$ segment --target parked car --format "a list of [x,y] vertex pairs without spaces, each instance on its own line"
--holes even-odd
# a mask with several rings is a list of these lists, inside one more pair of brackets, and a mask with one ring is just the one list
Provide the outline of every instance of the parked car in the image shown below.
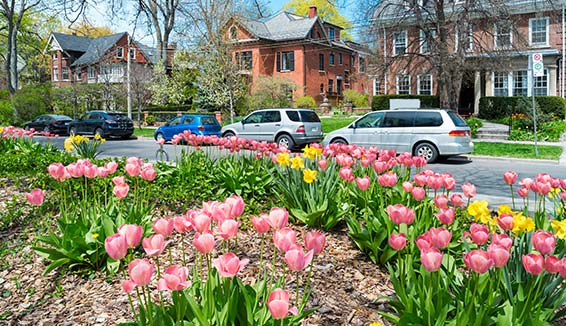
[[103,138],[116,137],[120,137],[126,139],[131,137],[134,131],[133,121],[124,113],[120,112],[104,111],[89,111],[78,119],[74,120],[69,123],[68,130],[70,135],[98,135]]
[[194,134],[201,135],[213,135],[220,136],[221,125],[214,116],[195,114],[186,114],[181,116],[177,116],[158,128],[154,133],[154,138],[157,140],[163,139],[166,141],[171,141],[174,136],[187,130]]
[[454,111],[441,109],[396,109],[370,112],[343,128],[334,131],[328,134],[323,141],[323,145],[334,143],[353,144],[363,146],[374,146],[385,149],[394,149],[398,152],[410,152],[414,155],[422,156],[429,162],[433,162],[440,156],[449,156],[472,153],[474,147],[471,138],[471,129],[461,117]]
[[307,109],[279,108],[275,109],[264,109],[255,111],[246,116],[241,122],[230,124],[222,128],[222,136],[227,137],[234,136],[261,141],[275,142],[290,149],[294,147],[321,141],[323,138],[321,121],[318,116],[314,111]]
[[68,132],[68,124],[72,121],[71,117],[64,115],[50,114],[38,115],[35,119],[34,119],[25,123],[23,128],[26,130],[34,129],[37,131],[50,132],[48,133],[63,135]]

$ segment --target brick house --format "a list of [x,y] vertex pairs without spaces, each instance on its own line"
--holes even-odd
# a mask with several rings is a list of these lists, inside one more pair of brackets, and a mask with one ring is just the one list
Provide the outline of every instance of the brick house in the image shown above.
[[[450,33],[447,42],[452,53],[463,50],[467,64],[460,94],[459,109],[466,113],[479,113],[479,98],[486,96],[531,96],[534,87],[534,95],[563,95],[564,81],[560,76],[563,42],[561,8],[548,1],[522,1],[505,0],[508,18],[496,17],[491,21],[479,19],[466,19],[470,22],[467,26],[460,26],[460,30],[467,30],[464,37],[458,37],[458,33]],[[406,0],[389,0],[381,3],[374,16],[379,27],[378,43],[382,51],[382,62],[392,62],[400,56],[416,58],[409,66],[391,65],[373,80],[373,94],[438,94],[436,70],[432,69],[430,63],[422,58],[427,56],[430,37],[438,38],[434,27],[427,31],[416,24],[415,13]],[[529,70],[529,58],[535,53],[543,54],[544,75],[533,78]],[[425,9],[428,4],[434,6],[434,1],[420,0],[415,3]],[[412,19],[405,19],[400,25],[398,16],[400,13]],[[452,32],[457,26],[465,23],[458,21],[449,27]],[[464,2],[455,1],[454,6],[462,5]],[[459,49],[458,42],[462,42]]]
[[326,97],[333,106],[342,101],[344,89],[352,89],[362,93],[369,93],[371,89],[371,82],[365,74],[365,53],[355,43],[342,40],[340,35],[342,28],[324,21],[317,15],[317,8],[311,5],[308,17],[299,16],[288,12],[282,12],[265,20],[249,20],[235,17],[228,22],[225,36],[232,49],[233,57],[241,69],[241,73],[247,75],[253,92],[255,88],[254,84],[259,76],[273,76],[285,78],[296,84],[296,89],[292,95],[294,99],[303,96],[312,96],[319,105]]
[[54,86],[68,86],[74,83],[122,83],[126,82],[127,58],[132,57],[131,65],[135,65],[135,69],[150,69],[151,65],[156,63],[158,59],[156,49],[148,47],[134,40],[128,47],[129,33],[123,32],[116,34],[94,38],[60,33],[51,33],[45,52],[51,54],[50,66],[51,72],[51,80]]

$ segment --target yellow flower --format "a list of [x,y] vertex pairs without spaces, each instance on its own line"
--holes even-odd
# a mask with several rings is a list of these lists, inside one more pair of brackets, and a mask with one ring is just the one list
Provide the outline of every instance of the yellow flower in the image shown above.
[[314,147],[310,147],[309,145],[306,145],[304,149],[303,147],[303,156],[308,159],[311,160],[315,160],[317,156],[321,156],[322,152],[322,149]]
[[74,147],[74,143],[73,138],[69,137],[70,138],[66,138],[64,142],[64,149],[68,152],[69,152],[73,151]]
[[491,219],[491,213],[488,207],[488,202],[484,200],[485,201],[475,201],[470,204],[467,209],[467,211],[470,215],[474,217],[475,221],[480,221],[484,224],[488,224]]
[[513,216],[513,227],[512,232],[516,234],[520,232],[526,232],[531,231],[535,229],[535,224],[533,220],[531,218],[523,216],[521,211]]
[[373,322],[368,326],[384,326],[384,324],[380,322]]
[[291,159],[290,158],[291,164],[291,168],[296,169],[300,169],[304,168],[304,163],[302,157],[298,156],[296,156]]
[[557,220],[552,220],[551,223],[551,225],[553,228],[555,236],[563,240],[565,240],[566,238],[566,220],[559,221]]
[[512,214],[512,212],[511,208],[507,205],[500,205],[498,208],[498,213],[499,215],[506,214]]
[[95,239],[99,237],[99,234],[98,233],[94,233],[93,235],[92,233],[92,238]]
[[106,139],[105,138],[101,138],[100,141],[100,143],[105,143],[106,141]]
[[317,171],[316,170],[306,169],[304,170],[303,171],[303,179],[305,182],[310,184],[316,180]]
[[289,166],[290,162],[290,160],[289,153],[285,152],[281,152],[283,153],[279,153],[277,156],[276,162],[280,165]]

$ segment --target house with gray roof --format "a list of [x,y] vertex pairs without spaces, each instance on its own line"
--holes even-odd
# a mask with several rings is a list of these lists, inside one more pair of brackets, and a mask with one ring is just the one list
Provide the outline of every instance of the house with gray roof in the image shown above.
[[130,41],[128,33],[124,32],[95,38],[53,32],[50,36],[45,51],[51,54],[50,66],[51,70],[51,80],[54,86],[67,86],[78,83],[122,83],[126,82],[127,61],[131,57],[131,64],[136,66],[136,69],[150,69],[158,60],[157,50],[135,41]]
[[293,99],[303,96],[312,96],[319,105],[327,98],[333,106],[343,101],[343,90],[352,89],[362,93],[370,92],[371,86],[365,73],[365,58],[368,52],[360,51],[361,46],[356,47],[354,43],[344,41],[341,37],[342,27],[326,22],[317,15],[317,7],[311,6],[306,17],[287,12],[282,12],[266,19],[252,20],[239,17],[233,18],[227,23],[225,38],[232,49],[233,57],[243,75],[247,76],[253,93],[257,81],[260,76],[279,77],[287,79],[297,85],[296,90],[289,90]]

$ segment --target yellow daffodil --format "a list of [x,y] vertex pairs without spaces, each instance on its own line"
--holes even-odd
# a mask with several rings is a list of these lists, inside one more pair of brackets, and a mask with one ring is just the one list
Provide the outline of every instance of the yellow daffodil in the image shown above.
[[283,152],[284,153],[279,153],[277,156],[276,162],[281,166],[289,166],[290,164],[290,157],[289,153]]
[[512,232],[516,234],[517,234],[521,232],[527,232],[531,231],[535,229],[535,224],[533,220],[531,218],[523,216],[521,212],[519,212],[513,216],[513,227]]
[[484,200],[485,201],[475,201],[470,204],[467,209],[467,211],[470,215],[474,217],[475,221],[480,222],[484,224],[489,224],[492,218],[491,213],[488,207],[488,202]]
[[303,156],[308,159],[311,160],[315,160],[319,155],[320,157],[322,153],[322,149],[314,147],[308,145],[303,148]]
[[498,208],[498,213],[499,215],[504,214],[512,214],[512,212],[511,208],[507,205],[500,205]]
[[74,147],[74,143],[73,138],[69,137],[70,138],[66,138],[64,142],[64,149],[68,152],[69,152],[73,151]]
[[98,233],[94,233],[93,235],[92,233],[92,238],[95,239],[99,237],[99,234]]
[[304,168],[304,162],[302,157],[300,156],[296,156],[291,159],[290,158],[291,164],[291,168],[296,169],[300,169]]
[[303,171],[303,179],[306,183],[310,183],[309,184],[317,180],[316,179],[317,172],[316,170],[306,169],[304,170]]
[[566,240],[566,220],[559,221],[557,220],[552,220],[551,223],[551,225],[554,231],[555,236],[559,238],[559,239]]
[[373,322],[368,326],[384,326],[384,324],[380,322]]

